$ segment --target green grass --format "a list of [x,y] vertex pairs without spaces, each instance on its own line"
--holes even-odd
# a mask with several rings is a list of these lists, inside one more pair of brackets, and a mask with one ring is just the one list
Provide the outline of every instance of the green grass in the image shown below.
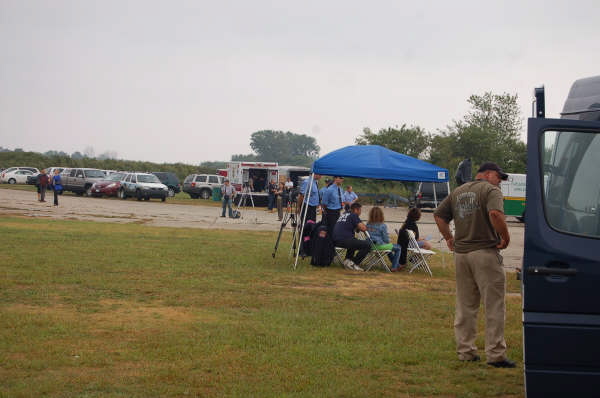
[[[434,278],[422,274],[352,273],[339,267],[313,268],[305,261],[293,272],[288,255],[290,236],[284,236],[275,261],[271,256],[277,234],[268,232],[214,231],[68,221],[52,221],[23,218],[0,218],[0,231],[5,249],[0,254],[0,397],[100,397],[215,396],[301,397],[330,396],[448,397],[523,396],[522,369],[491,369],[483,363],[459,363],[455,357],[453,337],[454,285],[450,255],[442,268],[440,253],[433,263]],[[506,335],[510,357],[521,363],[520,297],[507,296],[507,322]],[[509,274],[509,291],[518,292],[518,283]],[[482,332],[477,345],[483,347]]]

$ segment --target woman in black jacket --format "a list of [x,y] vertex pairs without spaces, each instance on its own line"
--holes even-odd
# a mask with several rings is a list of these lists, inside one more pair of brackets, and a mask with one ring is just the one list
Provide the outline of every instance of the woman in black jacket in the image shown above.
[[419,239],[419,230],[416,222],[421,219],[421,212],[419,208],[415,207],[409,209],[406,219],[398,234],[398,239],[397,243],[401,246],[400,269],[406,265],[406,261],[408,244],[408,235],[406,231],[409,230],[413,231],[416,241],[420,248],[431,250],[432,247],[429,241],[423,239]]

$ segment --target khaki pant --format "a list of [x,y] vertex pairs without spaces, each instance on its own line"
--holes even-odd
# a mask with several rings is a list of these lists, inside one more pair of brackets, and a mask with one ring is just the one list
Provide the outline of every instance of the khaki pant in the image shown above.
[[505,314],[505,289],[506,281],[502,261],[502,257],[496,248],[478,250],[467,253],[455,253],[456,273],[456,312],[454,325],[458,356],[460,360],[470,360],[478,353],[475,344],[477,329],[477,318],[480,302],[483,301],[485,313],[485,349],[487,362],[493,362],[505,360],[506,344],[504,338]]

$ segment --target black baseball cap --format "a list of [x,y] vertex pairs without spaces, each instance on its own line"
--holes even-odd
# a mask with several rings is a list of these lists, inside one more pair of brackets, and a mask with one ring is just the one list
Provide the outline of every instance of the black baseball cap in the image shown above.
[[496,163],[492,162],[487,162],[482,164],[477,172],[494,171],[498,172],[502,180],[507,180],[508,178],[508,174],[504,173],[502,170]]

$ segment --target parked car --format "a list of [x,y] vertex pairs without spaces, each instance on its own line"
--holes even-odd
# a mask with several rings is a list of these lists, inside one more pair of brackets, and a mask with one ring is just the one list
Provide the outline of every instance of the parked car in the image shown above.
[[91,188],[94,183],[103,179],[106,177],[102,170],[86,168],[66,168],[61,174],[61,180],[64,191],[71,191],[80,196],[84,194],[90,197],[92,193]]
[[168,196],[171,197],[180,192],[181,192],[181,186],[177,176],[171,172],[152,172],[152,174],[156,175],[162,183],[168,187]]
[[91,190],[91,195],[99,197],[103,196],[117,196],[121,186],[121,181],[124,180],[128,173],[122,172],[112,172],[109,176],[101,180],[97,181],[92,185]]
[[218,175],[196,174],[191,174],[186,177],[183,184],[183,191],[189,194],[191,198],[196,199],[200,197],[203,199],[209,199],[212,195],[213,188],[218,187],[220,188],[223,183],[224,177]]
[[157,176],[147,173],[130,173],[120,182],[121,186],[118,192],[118,196],[122,199],[126,199],[129,197],[134,197],[138,200],[148,200],[151,198],[159,198],[164,202],[168,195],[168,187],[160,182]]
[[[27,170],[31,172],[31,173],[35,175],[39,174],[39,170],[37,168],[29,167],[11,167],[4,170],[0,174],[0,182],[3,183],[10,183],[9,181],[9,177],[7,177],[8,174],[14,172],[18,170]],[[26,183],[26,181],[25,181],[21,183]],[[12,183],[16,183],[16,180],[15,182]]]
[[[442,183],[422,182],[418,184],[418,185],[414,195],[411,201],[411,205],[421,208],[436,208],[436,198],[437,200],[437,206],[444,199],[448,196],[448,186],[446,182]],[[434,193],[434,183],[435,185],[435,196]]]
[[37,174],[34,175],[32,171],[24,169],[15,169],[15,170],[2,173],[2,182],[6,182],[10,184],[27,184],[27,178],[33,176],[37,176]]

